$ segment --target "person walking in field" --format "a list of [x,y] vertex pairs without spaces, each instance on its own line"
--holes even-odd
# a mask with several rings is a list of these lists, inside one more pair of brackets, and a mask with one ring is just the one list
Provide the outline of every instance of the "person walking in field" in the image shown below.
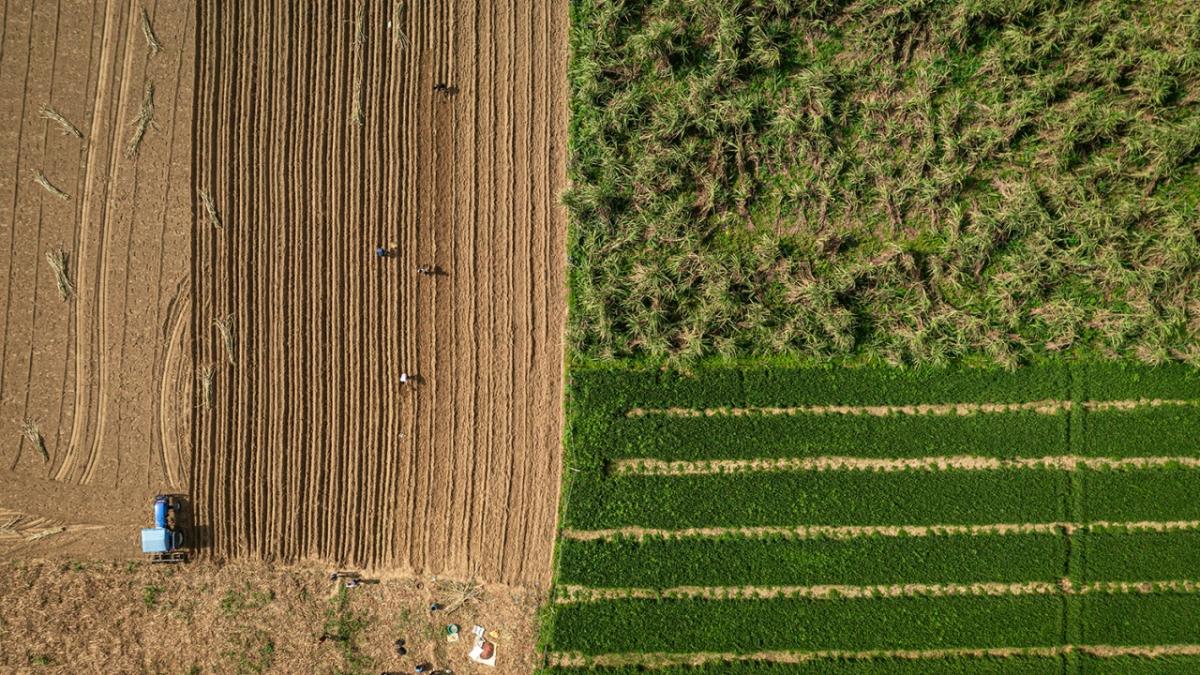
[[400,373],[400,381],[401,385],[407,385],[409,381],[410,376],[406,373]]
[[417,272],[422,275],[429,275],[433,274],[433,269],[430,265],[426,265],[418,267]]

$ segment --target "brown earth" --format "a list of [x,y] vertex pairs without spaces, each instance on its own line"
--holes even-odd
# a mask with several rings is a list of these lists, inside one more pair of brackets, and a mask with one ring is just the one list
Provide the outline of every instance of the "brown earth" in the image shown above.
[[[197,524],[213,554],[222,558],[321,559],[368,567],[464,575],[511,583],[548,583],[560,466],[565,224],[555,191],[565,178],[565,4],[455,1],[333,3],[333,7],[291,2],[199,2],[194,140],[197,189],[211,190],[223,227],[202,223],[194,240],[195,363],[215,367],[213,408],[196,412],[194,490]],[[235,342],[232,364],[213,322],[229,317]],[[377,259],[375,247],[392,248],[393,255]],[[416,383],[401,384],[401,373],[416,375]]]
[[[518,585],[491,591],[534,597],[549,580],[560,466],[565,220],[556,195],[565,178],[565,3],[400,2],[288,3],[38,1],[6,3],[0,13],[0,246],[7,245],[0,294],[0,559],[22,567],[19,575],[1,574],[0,664],[22,669],[43,651],[55,662],[106,668],[108,672],[152,670],[175,649],[187,625],[136,609],[142,591],[115,572],[139,557],[136,530],[149,524],[151,498],[164,492],[188,494],[188,534],[199,563],[137,574],[174,575],[178,602],[212,603],[209,591],[229,574],[266,587],[300,572],[241,561],[320,561],[367,567],[384,576],[443,574]],[[184,639],[184,653],[220,670],[220,642],[233,634],[214,629]],[[529,672],[535,600],[514,604],[530,627],[508,672]],[[75,296],[61,299],[46,253],[63,248]],[[236,347],[229,364],[213,323],[229,316]],[[135,151],[129,147],[153,84],[153,114]],[[56,564],[24,562],[84,560],[87,575],[67,580]],[[41,115],[50,105],[82,132],[80,140]],[[37,423],[48,457],[21,433],[26,420]],[[163,50],[152,54],[142,24],[142,5]],[[294,631],[289,603],[270,630]],[[33,181],[36,171],[68,196],[62,200]],[[212,405],[207,405],[201,373],[213,368]],[[222,224],[215,226],[202,203],[212,193]],[[403,592],[387,591],[378,605],[409,602]],[[375,246],[394,247],[395,255],[377,260]],[[280,658],[283,670],[305,663]],[[110,613],[126,631],[105,624]]]
[[[521,588],[484,586],[482,598],[449,614],[428,612],[430,601],[448,601],[438,583],[426,578],[387,577],[343,592],[327,578],[326,569],[268,566],[261,563],[193,564],[183,567],[165,567],[123,562],[11,561],[0,568],[0,672],[121,673],[221,673],[254,672],[306,673],[411,671],[422,660],[462,673],[489,671],[502,675],[529,675],[535,668],[536,610],[546,597]],[[470,665],[466,655],[472,643],[468,633],[475,624],[496,632],[496,670]],[[464,636],[456,644],[445,641],[445,625],[457,622]],[[395,656],[393,643],[404,638],[408,655]],[[318,641],[323,633],[350,639]]]
[[[0,541],[0,557],[54,554],[124,558],[136,553],[136,530],[149,516],[148,502],[156,492],[186,490],[191,461],[191,331],[190,314],[193,13],[178,3],[145,4],[163,50],[151,57],[134,3],[20,2],[4,4],[0,48],[0,223],[0,245],[6,249],[0,292],[0,511],[18,514],[18,526],[41,523],[42,537]],[[134,156],[125,156],[147,83],[155,85],[155,114]],[[62,300],[45,253],[62,247],[76,296]],[[44,439],[48,460],[21,434],[22,420],[36,421]],[[82,132],[83,139],[68,135],[39,112],[50,105]],[[32,181],[38,169],[69,198],[60,200]]]

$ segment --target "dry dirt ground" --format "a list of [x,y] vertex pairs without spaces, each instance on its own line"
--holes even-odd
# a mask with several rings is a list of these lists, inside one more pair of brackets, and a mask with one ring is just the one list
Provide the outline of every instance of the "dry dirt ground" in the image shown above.
[[[386,578],[342,592],[327,578],[325,569],[279,568],[259,563],[199,564],[172,568],[124,562],[12,561],[0,565],[0,669],[4,672],[133,673],[222,673],[255,672],[306,673],[412,671],[417,662],[428,661],[457,673],[529,674],[535,668],[536,611],[544,596],[504,586],[485,586],[482,598],[449,614],[428,612],[430,602],[449,598],[427,577],[419,580]],[[453,644],[445,640],[445,625],[451,622],[461,625],[465,634],[476,624],[496,632],[497,664],[494,670],[470,664],[466,655],[472,643],[465,637]],[[396,639],[404,639],[409,653],[401,659],[393,652]],[[318,641],[326,632],[335,638]]]
[[[0,298],[0,557],[57,554],[125,558],[136,544],[136,528],[147,518],[149,500],[156,492],[186,490],[191,462],[191,185],[194,16],[178,3],[146,4],[163,51],[152,56],[131,3],[22,1],[4,3],[0,46],[0,247],[4,247]],[[134,153],[128,153],[148,83],[153,83],[154,119]],[[62,248],[75,296],[63,301],[46,253]],[[37,423],[47,451],[46,459],[20,431],[24,420]],[[56,109],[83,137],[65,134],[59,124],[41,116],[44,105]],[[37,171],[67,196],[60,199],[33,181]]]
[[[195,166],[197,186],[211,193],[221,226],[202,223],[194,243],[196,364],[214,368],[212,407],[196,412],[194,492],[198,525],[215,554],[225,558],[318,559],[392,569],[468,575],[511,583],[548,583],[560,470],[562,337],[565,308],[564,215],[557,203],[565,152],[565,3],[455,1],[332,3],[332,7],[282,0],[257,3],[200,2],[197,35]],[[231,326],[232,354],[219,333],[218,320]]]
[[[147,524],[154,493],[186,493],[199,563],[175,570],[179,593],[223,572],[209,564],[322,562],[366,567],[394,579],[438,573],[538,589],[549,583],[560,466],[565,220],[556,196],[565,179],[566,3],[366,0],[362,3],[217,2],[18,0],[0,8],[0,246],[6,246],[0,290],[0,561],[82,560],[98,592],[107,588],[104,561],[137,559],[137,529]],[[37,563],[5,588],[1,664],[25,664],[27,635],[68,630],[70,605],[52,598],[64,579]],[[152,640],[101,631],[92,648],[154,664]],[[47,254],[62,249],[74,295],[62,299]],[[294,568],[238,567],[251,585],[271,583]],[[112,592],[108,612],[139,618],[141,598]],[[79,139],[42,114],[47,105],[80,130]],[[22,432],[26,421],[37,423],[47,456]],[[218,320],[231,327],[231,353],[218,332]],[[150,49],[141,7],[161,50]],[[61,656],[80,648],[46,640]],[[42,174],[63,198],[34,180]],[[211,194],[219,225],[205,206]]]

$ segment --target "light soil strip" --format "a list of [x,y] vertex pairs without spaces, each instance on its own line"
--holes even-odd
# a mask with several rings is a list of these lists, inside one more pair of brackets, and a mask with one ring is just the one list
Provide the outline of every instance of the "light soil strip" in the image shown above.
[[962,416],[1029,411],[1050,415],[1068,411],[1077,405],[1090,411],[1129,410],[1146,407],[1183,406],[1200,406],[1200,399],[1142,399],[1075,402],[1068,400],[1047,399],[1036,401],[1013,403],[962,403],[866,406],[856,405],[822,405],[779,407],[720,407],[700,409],[676,407],[666,408],[632,408],[625,415],[630,418],[657,416],[681,418],[716,417],[821,415],[882,416],[901,415]]
[[931,584],[923,583],[864,585],[755,586],[725,587],[680,586],[665,589],[643,588],[597,588],[575,585],[559,586],[554,600],[556,604],[590,603],[627,599],[676,599],[699,598],[711,600],[754,600],[784,597],[822,600],[915,597],[1058,595],[1071,596],[1094,594],[1151,594],[1164,593],[1191,594],[1200,590],[1200,582],[1184,580],[1097,582],[1076,586],[1067,577],[1054,582],[1039,581],[1006,583],[995,582]]
[[721,653],[620,653],[586,656],[576,653],[549,653],[549,665],[560,667],[578,667],[597,666],[614,667],[638,665],[653,669],[681,665],[701,665],[720,662],[755,661],[778,663],[805,663],[820,660],[930,660],[972,658],[976,659],[1026,657],[1054,658],[1073,653],[1080,653],[1101,658],[1129,656],[1152,658],[1167,656],[1200,656],[1200,644],[1122,646],[1104,645],[1065,645],[1052,647],[909,650],[848,651],[840,650],[812,651],[769,651],[747,654]]
[[806,471],[866,471],[888,473],[904,471],[943,471],[954,470],[985,471],[1015,469],[1049,469],[1067,471],[1086,469],[1139,469],[1168,466],[1200,468],[1200,457],[1166,456],[1115,458],[1068,455],[1008,459],[966,455],[911,458],[866,458],[839,456],[733,460],[668,461],[646,458],[617,459],[610,464],[610,473],[618,475],[673,476],[761,472]]
[[702,539],[735,536],[748,538],[781,536],[801,539],[824,538],[841,540],[876,536],[901,537],[1013,535],[1036,534],[1072,534],[1076,532],[1156,532],[1200,530],[1200,520],[1186,521],[1096,521],[1088,523],[1070,523],[1066,522],[960,525],[947,524],[941,525],[822,526],[816,525],[744,527],[724,527],[665,529],[644,528],[633,526],[593,530],[562,529],[561,538],[582,541],[605,540],[623,538],[638,540],[649,538],[676,539]]

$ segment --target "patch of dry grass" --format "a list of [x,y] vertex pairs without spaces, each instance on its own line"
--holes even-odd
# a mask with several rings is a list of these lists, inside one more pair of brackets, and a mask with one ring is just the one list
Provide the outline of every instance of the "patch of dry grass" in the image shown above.
[[151,57],[162,51],[162,46],[155,33],[152,26],[149,15],[145,7],[141,7],[141,26]]
[[43,437],[37,422],[29,418],[25,418],[22,424],[21,433],[35,448],[45,463],[49,463],[49,454]]
[[58,111],[52,107],[47,105],[43,105],[40,110],[40,117],[57,123],[65,134],[81,139],[83,138],[82,132]]
[[227,360],[230,365],[235,365],[235,350],[236,344],[233,332],[233,326],[234,316],[230,314],[222,318],[214,320],[213,324],[216,328],[220,337],[225,350]]
[[65,251],[61,248],[46,252],[45,256],[47,261],[55,275],[57,287],[63,300],[68,300],[74,295],[74,289],[67,272],[67,255]]
[[221,228],[223,224],[213,198],[211,194],[207,191],[202,189],[199,194],[203,206],[210,222],[216,227]]
[[146,82],[141,108],[137,119],[133,121],[135,129],[126,147],[125,156],[132,159],[137,154],[146,132],[153,125],[154,111],[154,82]]
[[213,390],[214,368],[210,365],[206,365],[200,369],[199,376],[199,380],[201,388],[200,402],[199,406],[206,411],[212,407],[213,399]]

